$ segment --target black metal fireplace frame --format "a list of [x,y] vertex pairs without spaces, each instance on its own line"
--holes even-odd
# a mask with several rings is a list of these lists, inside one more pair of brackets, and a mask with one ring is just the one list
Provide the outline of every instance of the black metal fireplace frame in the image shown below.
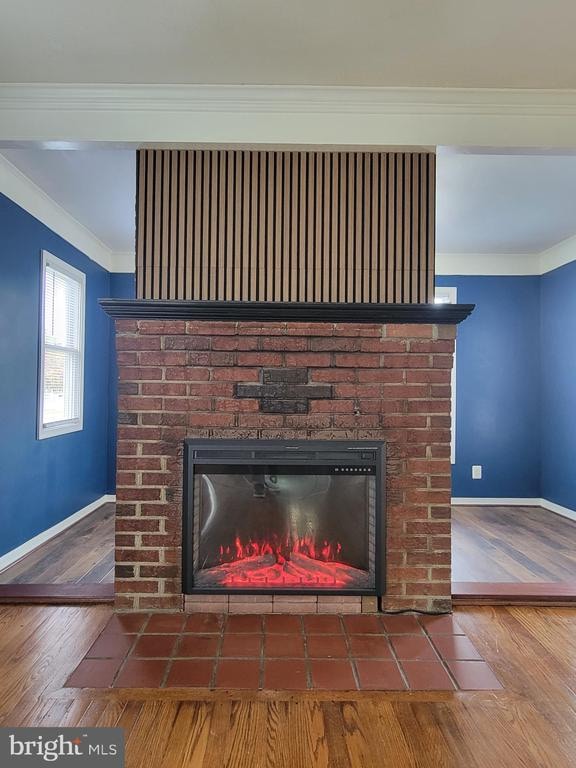
[[[371,589],[324,589],[284,588],[280,590],[248,588],[228,590],[229,594],[273,595],[280,594],[379,595],[384,595],[386,584],[386,539],[385,504],[386,448],[384,441],[324,441],[302,440],[256,440],[197,439],[188,438],[184,442],[183,511],[182,526],[182,582],[183,594],[224,594],[227,589],[198,587],[194,585],[193,544],[194,521],[193,517],[195,464],[229,464],[232,458],[235,463],[253,465],[261,461],[263,457],[255,456],[256,452],[266,452],[268,460],[280,462],[285,465],[301,465],[308,461],[310,453],[343,454],[338,461],[328,456],[314,459],[317,466],[330,466],[336,464],[349,467],[373,466],[376,479],[375,513],[375,587]],[[273,452],[289,450],[289,455],[274,457]],[[235,451],[242,452],[245,456],[230,456]],[[229,454],[218,457],[217,452]],[[187,553],[184,541],[189,542]],[[252,456],[247,455],[252,450]]]

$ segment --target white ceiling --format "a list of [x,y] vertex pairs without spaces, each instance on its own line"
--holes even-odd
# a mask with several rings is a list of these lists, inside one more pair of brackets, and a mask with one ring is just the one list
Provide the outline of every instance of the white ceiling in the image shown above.
[[74,0],[0,0],[0,78],[2,82],[85,83],[162,83],[422,86],[552,88],[576,88],[576,58],[574,54],[575,0],[432,0],[249,0],[101,0],[91,3]]
[[484,152],[476,154],[441,148],[438,152],[437,165],[437,251],[441,253],[516,254],[540,252],[576,234],[576,156],[572,154],[488,154]]
[[[576,155],[485,153],[439,148],[437,164],[437,249],[438,253],[487,254],[527,254],[540,252],[576,233]],[[4,156],[114,252],[134,252],[135,154],[132,150],[78,150],[2,149]]]
[[56,202],[95,235],[113,252],[133,252],[135,247],[135,152],[126,150],[78,150],[2,149],[1,153],[19,170],[27,176]]

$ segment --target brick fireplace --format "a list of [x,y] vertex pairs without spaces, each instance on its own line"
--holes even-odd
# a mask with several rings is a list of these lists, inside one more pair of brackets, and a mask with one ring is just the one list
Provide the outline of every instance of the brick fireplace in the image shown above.
[[[136,301],[102,300],[103,308],[115,319],[119,372],[116,571],[116,607],[120,610],[196,610],[250,612],[448,611],[451,607],[450,550],[450,384],[457,324],[473,310],[471,305],[434,306],[435,155],[425,148],[411,151],[168,149],[138,151],[136,207]],[[190,500],[185,481],[185,445],[253,440],[305,443],[369,444],[385,460],[375,488],[367,479],[351,487],[335,479],[321,482],[315,473],[317,502],[289,503],[295,488],[305,486],[293,468],[273,463],[261,478],[255,468],[245,473],[237,496],[229,468],[226,481],[213,467],[199,482],[209,501]],[[250,583],[245,590],[238,586],[251,558],[263,556],[269,559],[248,571]],[[315,591],[309,579],[331,578],[336,586]],[[290,581],[293,591],[268,588],[279,575]],[[220,542],[214,542],[215,519],[234,520],[234,533],[219,521]],[[220,501],[235,509],[220,515]],[[267,588],[254,589],[266,572]],[[246,517],[254,518],[254,531],[246,530]],[[339,521],[332,532],[329,509]],[[292,581],[301,573],[301,591]],[[265,531],[261,519],[275,521]]]
[[[341,322],[218,320],[126,317],[126,312],[114,311],[112,301],[103,303],[116,320],[119,387],[116,549],[116,607],[120,610],[174,610],[351,612],[365,610],[441,612],[451,610],[450,565],[450,380],[457,323],[466,315],[448,317],[449,309],[426,306],[425,316],[414,322],[385,321]],[[386,444],[386,483],[383,515],[386,523],[386,588],[379,605],[375,596],[306,595],[183,595],[182,574],[183,456],[185,439],[380,441]]]

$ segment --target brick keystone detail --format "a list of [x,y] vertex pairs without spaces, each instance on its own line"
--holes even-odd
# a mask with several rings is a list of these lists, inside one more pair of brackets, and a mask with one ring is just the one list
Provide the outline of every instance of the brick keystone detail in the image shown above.
[[333,385],[309,383],[308,370],[300,368],[293,369],[262,369],[262,384],[236,384],[234,391],[235,397],[239,399],[246,398],[258,400],[260,411],[265,413],[298,414],[309,413],[309,400],[316,399],[333,399]]
[[291,384],[305,384],[309,381],[307,368],[279,369],[274,369],[266,368],[262,370],[262,380],[264,384],[280,383]]

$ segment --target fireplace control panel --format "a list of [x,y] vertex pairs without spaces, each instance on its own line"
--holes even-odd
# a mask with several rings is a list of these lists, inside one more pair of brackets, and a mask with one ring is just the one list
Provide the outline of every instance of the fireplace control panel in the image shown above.
[[334,471],[339,474],[375,474],[375,467],[371,466],[334,466]]

